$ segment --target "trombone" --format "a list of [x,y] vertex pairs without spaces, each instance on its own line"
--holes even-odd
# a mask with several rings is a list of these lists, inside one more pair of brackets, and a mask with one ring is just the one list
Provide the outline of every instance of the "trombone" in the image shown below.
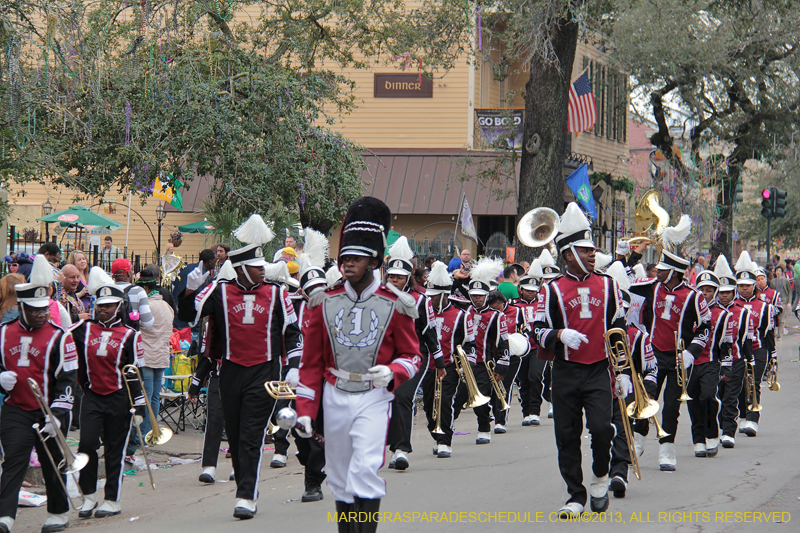
[[480,392],[468,358],[461,345],[456,345],[456,356],[454,359],[455,367],[461,379],[467,387],[468,393],[468,399],[462,408],[469,409],[481,406],[487,404],[491,399]]
[[778,361],[776,357],[772,357],[768,362],[765,375],[768,386],[770,391],[776,392],[780,391],[780,385],[777,380],[778,376]]
[[[640,390],[636,385],[637,380],[633,380],[634,386],[634,402],[627,407],[625,398],[618,395],[623,372],[626,368],[630,368],[632,376],[637,374],[631,366],[631,355],[627,333],[622,328],[612,328],[605,333],[604,338],[616,381],[615,394],[619,403],[620,412],[632,467],[636,478],[641,480],[641,473],[637,453],[634,445],[633,434],[630,421],[629,407],[634,407],[633,411],[650,415],[642,418],[648,418],[656,413],[658,409],[658,404],[649,399],[644,392],[643,383]],[[612,343],[611,335],[621,335],[620,339]],[[653,410],[652,403],[656,404]],[[638,381],[641,385],[641,377]]]
[[[289,401],[296,400],[296,386],[286,381],[269,381],[264,384],[268,394],[277,401],[282,400]],[[267,432],[268,435],[272,435],[281,430],[280,426],[273,423],[270,418],[268,425]]]
[[146,397],[144,404],[149,418],[152,429],[143,438],[140,425],[137,420],[135,401],[131,389],[131,382],[138,382],[143,395],[145,392],[145,388],[138,366],[131,364],[123,366],[122,370],[125,377],[125,382],[131,408],[132,422],[136,428],[144,459],[151,487],[155,490],[155,485],[150,468],[149,461],[146,450],[146,445],[160,445],[166,443],[171,439],[173,432],[168,428],[161,428],[158,423],[149,401]]
[[750,404],[749,410],[754,412],[761,411],[762,407],[757,398],[755,387],[755,375],[753,362],[745,361],[746,371],[745,383],[746,393],[746,403]]
[[[73,454],[68,445],[65,438],[57,424],[56,419],[46,402],[39,386],[35,380],[29,377],[27,381],[41,411],[50,420],[54,430],[54,436],[45,433],[38,423],[33,424],[33,429],[37,432],[50,463],[60,474],[73,476],[88,464],[89,458],[87,454],[81,453]],[[81,504],[76,506],[69,494],[67,487],[62,476],[58,474],[57,478],[74,510],[82,508],[84,497],[79,485],[76,483],[81,500]],[[62,455],[61,461],[56,463],[46,442],[53,438]]]
[[493,361],[486,361],[485,359],[484,363],[494,391],[500,402],[500,407],[502,411],[508,410],[510,406],[509,406],[505,399],[507,393],[504,385],[502,381],[498,382],[494,375],[494,371],[496,367],[496,363]]
[[693,399],[688,395],[687,390],[688,379],[685,366],[684,365],[683,352],[685,349],[685,345],[684,340],[680,338],[677,331],[675,333],[676,358],[677,382],[678,386],[681,387],[681,394],[678,399],[682,404]]
[[442,396],[443,378],[439,378],[438,374],[435,378],[434,399],[433,411],[431,417],[432,419],[436,421],[436,427],[430,432],[434,434],[445,434],[441,427],[441,422]]

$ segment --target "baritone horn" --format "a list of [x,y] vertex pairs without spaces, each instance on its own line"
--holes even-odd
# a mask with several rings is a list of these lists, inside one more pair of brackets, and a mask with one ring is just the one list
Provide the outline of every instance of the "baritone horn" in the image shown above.
[[772,357],[768,362],[765,375],[769,390],[776,392],[780,391],[780,385],[777,380],[778,376],[778,361],[776,357]]
[[480,392],[468,358],[461,345],[456,346],[457,353],[454,359],[455,367],[459,375],[460,379],[464,382],[467,387],[468,393],[468,399],[462,408],[469,409],[481,406],[487,404],[491,399]]
[[682,404],[693,399],[687,393],[688,378],[686,370],[684,366],[683,352],[685,349],[685,344],[683,339],[679,337],[678,332],[675,332],[676,362],[677,383],[681,390],[681,394],[678,399]]
[[753,363],[747,361],[745,362],[746,372],[745,381],[746,397],[746,401],[749,405],[748,410],[754,412],[761,411],[762,407],[758,400],[755,387],[755,372]]
[[558,213],[552,209],[545,207],[539,207],[527,212],[519,221],[517,226],[516,235],[519,241],[524,245],[531,248],[547,247],[554,257],[559,256],[553,242],[558,231],[560,220]]
[[[54,426],[55,434],[51,436],[37,423],[32,426],[41,440],[43,447],[52,466],[60,473],[66,475],[73,475],[85,467],[89,460],[88,454],[80,453],[73,454],[68,445],[64,436],[59,427],[55,426],[56,419],[51,411],[37,382],[32,378],[27,378],[28,384],[42,413],[49,419]],[[76,506],[69,494],[61,474],[58,479],[73,508],[78,511],[83,505],[83,494],[77,484],[81,499],[80,504]],[[57,463],[47,445],[47,440],[54,438],[55,443],[62,455],[61,461]]]
[[[289,401],[296,400],[296,386],[287,381],[269,381],[264,384],[268,394],[277,401]],[[270,418],[267,430],[267,435],[273,435],[283,428],[279,425],[274,424]],[[290,414],[285,411],[282,416],[287,416]],[[280,415],[283,408],[277,413]]]
[[436,427],[430,432],[434,434],[445,434],[441,427],[442,410],[442,398],[443,378],[441,378],[437,375],[435,379],[434,398],[433,410],[431,418],[436,421]]

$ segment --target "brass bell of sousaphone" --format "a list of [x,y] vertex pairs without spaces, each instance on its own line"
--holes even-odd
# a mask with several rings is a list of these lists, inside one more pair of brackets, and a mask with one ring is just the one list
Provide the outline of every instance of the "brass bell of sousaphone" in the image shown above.
[[558,213],[552,209],[545,207],[539,207],[527,212],[518,222],[516,233],[517,237],[522,244],[531,248],[547,247],[554,257],[558,257],[558,253],[553,242],[558,231],[560,220]]
[[670,220],[668,212],[660,206],[660,196],[658,190],[652,189],[644,194],[636,207],[634,223],[634,229],[635,235],[622,239],[629,242],[632,247],[643,242],[647,242],[656,246],[656,255],[660,257],[663,247],[661,240],[661,235],[668,225]]

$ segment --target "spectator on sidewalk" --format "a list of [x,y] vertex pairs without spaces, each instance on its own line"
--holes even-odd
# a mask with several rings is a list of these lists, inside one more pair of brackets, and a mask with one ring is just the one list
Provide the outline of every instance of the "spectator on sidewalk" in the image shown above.
[[[775,277],[769,282],[769,286],[780,294],[780,302],[784,302],[783,306],[788,306],[791,301],[792,296],[791,283],[789,279],[784,276],[784,272],[782,267],[776,266],[774,270]],[[783,334],[788,336],[788,329],[786,326],[786,320],[785,318],[781,320],[783,328]],[[781,333],[780,328],[777,328],[776,337],[780,339]],[[784,316],[788,317],[790,313],[784,313]]]
[[107,235],[104,240],[104,247],[100,250],[99,257],[99,262],[101,267],[108,271],[112,269],[112,264],[114,261],[123,257],[121,251],[113,244],[113,240],[111,236]]

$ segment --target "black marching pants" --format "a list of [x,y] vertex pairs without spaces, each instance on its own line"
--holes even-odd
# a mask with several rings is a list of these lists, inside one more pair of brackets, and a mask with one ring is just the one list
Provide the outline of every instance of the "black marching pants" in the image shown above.
[[717,396],[718,387],[720,379],[720,363],[716,361],[711,361],[693,366],[692,373],[687,388],[687,392],[691,399],[687,406],[691,421],[691,429],[693,444],[705,443],[707,439],[716,439],[720,438],[718,417],[720,410],[720,402]]
[[[539,416],[541,413],[541,407],[544,401],[551,402],[551,389],[550,385],[551,381],[550,365],[548,361],[542,360],[535,356],[535,352],[533,352],[526,358],[530,359],[528,374],[529,380],[532,386],[530,410],[526,415],[530,414]],[[523,411],[525,414],[525,405],[523,402]]]
[[[58,473],[48,459],[44,446],[32,425],[37,423],[44,428],[44,415],[40,410],[26,411],[16,406],[5,403],[0,410],[0,435],[4,456],[0,478],[0,516],[16,517],[20,489],[29,465],[31,450],[35,447],[41,463],[46,489],[48,514],[62,514],[69,511],[69,503],[67,495],[58,480]],[[47,445],[57,465],[61,460],[62,455],[53,438],[47,439]],[[68,429],[69,416],[59,418],[63,428]],[[62,475],[62,480],[66,486],[66,476]]]
[[123,389],[107,395],[96,394],[86,387],[84,391],[80,417],[81,430],[78,452],[87,454],[89,458],[88,465],[79,472],[79,485],[84,495],[93,494],[97,491],[98,453],[102,441],[106,473],[106,483],[104,489],[104,499],[108,501],[120,501],[126,444],[133,429],[131,422],[130,403],[127,391]]
[[435,442],[442,445],[451,446],[454,432],[454,420],[455,404],[458,391],[462,387],[459,376],[455,368],[455,364],[451,363],[445,367],[446,374],[442,381],[441,418],[440,424],[443,434],[435,434],[431,431],[436,427],[437,422],[432,417],[434,406],[434,395],[437,369],[430,369],[424,379],[422,384],[424,408],[427,419],[427,426]]
[[513,385],[520,370],[521,360],[519,356],[511,356],[508,368],[502,382],[506,392],[505,399],[510,408],[505,410],[501,409],[501,403],[493,387],[492,403],[492,411],[495,418],[495,424],[506,425],[508,421],[508,414],[510,410],[511,395],[513,389]]
[[408,453],[412,453],[411,434],[413,429],[415,400],[417,390],[428,371],[428,356],[423,356],[420,371],[393,391],[395,396],[392,402],[391,418],[389,422],[387,442],[391,451],[401,450]]
[[[761,384],[766,367],[768,356],[768,350],[765,348],[760,348],[753,351],[753,355],[755,360],[754,371],[755,397],[759,404],[761,401]],[[760,418],[760,411],[751,411],[747,402],[746,386],[743,386],[739,398],[739,418],[758,423]],[[745,380],[747,374],[745,369]]]
[[[492,387],[485,364],[481,362],[471,366],[479,392],[484,395],[491,398],[492,394]],[[491,421],[490,417],[491,409],[491,402],[473,409],[478,421],[478,432],[491,432]],[[455,411],[454,418],[457,419],[464,405],[469,399],[469,393],[466,385],[458,388],[455,401]]]
[[[681,387],[677,386],[676,355],[674,351],[662,352],[653,347],[657,362],[657,378],[656,399],[664,386],[661,427],[669,436],[659,439],[659,444],[668,443],[674,443],[678,425],[678,420],[680,413],[680,401]],[[687,379],[691,372],[691,367],[687,372]]]
[[[616,434],[613,439],[612,444],[612,450],[609,475],[611,478],[618,476],[627,482],[628,478],[629,467],[632,463],[629,446],[623,423],[623,415],[617,398],[612,395],[612,422],[616,430]],[[625,400],[626,406],[634,401],[634,394],[631,392]],[[634,419],[629,419],[632,431],[633,433]]]
[[206,424],[204,436],[202,459],[202,467],[216,467],[217,465],[222,435],[224,428],[224,421],[219,384],[219,378],[215,373],[209,377],[208,381],[206,401],[207,403]]
[[720,423],[723,435],[735,438],[738,427],[737,422],[739,415],[739,398],[744,386],[745,366],[745,360],[741,358],[732,362],[729,379],[720,381],[718,395],[721,400],[722,405],[720,417]]
[[264,382],[278,380],[280,375],[280,360],[274,360],[247,367],[223,359],[219,378],[220,394],[237,488],[236,499],[257,500],[259,469],[261,463],[262,449],[268,423],[276,401],[265,391]]
[[535,358],[535,351],[531,351],[525,356],[520,358],[520,364],[516,379],[519,389],[519,400],[523,418],[530,415],[535,414],[534,409],[534,403],[535,385],[531,382],[530,371],[531,360]]
[[592,471],[597,478],[608,475],[610,467],[612,441],[615,435],[615,429],[612,423],[612,392],[608,361],[604,360],[588,365],[557,359],[552,370],[552,399],[554,410],[554,425],[559,467],[570,497],[567,503],[574,502],[585,505],[587,501],[587,491],[583,484],[581,442],[584,411],[586,415],[586,426],[591,436],[592,460]]

